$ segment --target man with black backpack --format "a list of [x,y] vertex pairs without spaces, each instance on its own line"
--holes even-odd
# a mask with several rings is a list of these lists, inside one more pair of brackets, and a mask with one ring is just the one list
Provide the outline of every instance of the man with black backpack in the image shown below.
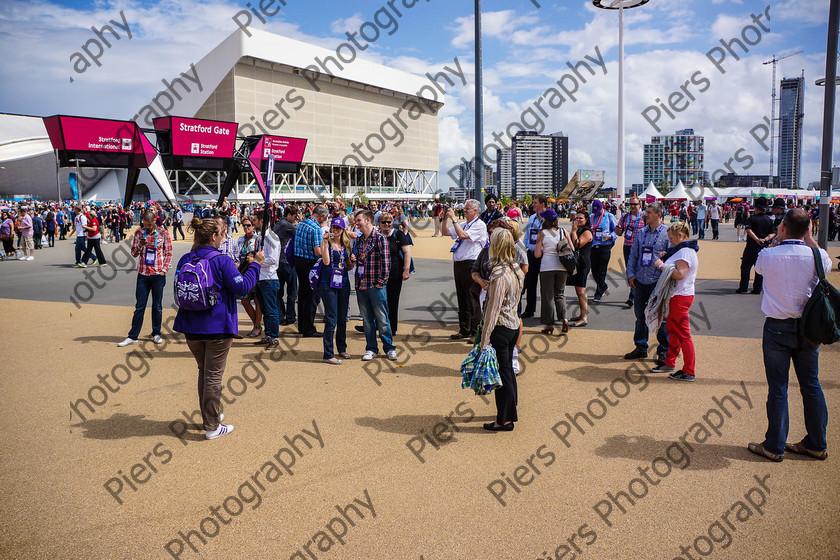
[[[748,444],[749,451],[776,462],[782,461],[785,450],[822,460],[828,457],[826,440],[827,410],[825,399],[818,377],[819,344],[805,339],[802,334],[803,311],[819,281],[813,248],[817,246],[810,234],[810,215],[804,209],[791,209],[784,217],[776,238],[778,245],[762,250],[755,265],[756,272],[765,275],[764,291],[761,308],[766,317],[763,332],[762,346],[768,389],[767,409],[768,427],[764,442]],[[788,374],[792,360],[803,400],[806,435],[800,443],[786,443],[789,422],[788,399]],[[825,250],[817,249],[825,271],[830,269],[831,261]]]
[[136,285],[136,303],[131,328],[126,339],[116,345],[120,347],[137,344],[150,292],[152,296],[152,337],[155,344],[162,344],[163,340],[160,335],[162,324],[162,302],[167,273],[171,264],[172,256],[172,246],[169,234],[165,228],[156,225],[154,212],[147,210],[142,217],[142,227],[135,232],[131,250],[132,257],[138,258],[138,273]]

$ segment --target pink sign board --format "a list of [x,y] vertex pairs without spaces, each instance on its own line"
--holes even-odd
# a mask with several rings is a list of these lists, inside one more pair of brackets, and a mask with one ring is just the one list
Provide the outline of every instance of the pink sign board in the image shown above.
[[178,117],[165,117],[154,120],[154,125],[157,130],[171,130],[171,144],[172,154],[176,156],[184,156],[226,158],[232,158],[235,147],[237,126],[235,123]]
[[261,161],[267,160],[269,155],[275,156],[276,161],[298,163],[302,162],[307,142],[306,139],[287,137],[272,136],[266,135],[261,140],[254,151],[252,158],[255,156]]
[[135,135],[136,126],[134,122],[64,116],[55,116],[44,119],[53,146],[58,149],[74,151],[121,153],[130,153],[141,152],[136,144]]

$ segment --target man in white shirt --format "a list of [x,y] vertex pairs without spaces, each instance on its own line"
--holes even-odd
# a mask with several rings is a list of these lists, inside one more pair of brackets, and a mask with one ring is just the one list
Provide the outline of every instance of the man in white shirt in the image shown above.
[[82,211],[81,205],[74,207],[74,226],[76,235],[75,242],[75,261],[74,268],[87,268],[81,261],[82,257],[86,249],[86,228],[88,224],[88,220]]
[[[765,275],[761,308],[766,317],[762,345],[768,389],[767,409],[768,427],[764,442],[747,445],[750,451],[776,462],[782,461],[785,450],[822,460],[828,457],[826,439],[827,413],[825,398],[818,379],[819,345],[812,344],[800,336],[800,322],[803,310],[818,280],[812,247],[817,247],[810,233],[810,217],[807,211],[793,208],[785,216],[775,238],[779,245],[761,250],[755,265],[756,271]],[[788,401],[788,376],[792,359],[803,401],[806,435],[799,443],[785,443],[788,435],[789,420]],[[830,270],[831,260],[825,251],[820,248],[819,253],[825,270]]]
[[719,240],[719,226],[721,214],[721,209],[714,200],[710,204],[708,212],[712,230],[713,236],[713,240]]
[[[277,269],[280,258],[281,243],[279,238],[270,226],[270,221],[263,238],[262,250],[265,256],[265,260],[261,265],[259,280],[257,286],[257,294],[264,321],[265,337],[261,340],[254,343],[256,345],[264,345],[269,350],[279,345],[279,313],[277,305],[279,286],[279,281]],[[262,212],[258,212],[253,218],[254,229],[262,232]]]
[[[442,230],[449,233],[456,242],[451,250],[453,254],[453,266],[457,300],[458,304],[459,332],[450,336],[451,340],[456,340],[473,337],[481,320],[481,312],[479,302],[480,289],[473,279],[471,274],[473,263],[488,240],[486,224],[479,218],[480,208],[478,200],[470,199],[464,203],[465,222],[457,222],[455,211],[451,208],[447,210],[442,223]],[[450,227],[448,221],[453,222]]]

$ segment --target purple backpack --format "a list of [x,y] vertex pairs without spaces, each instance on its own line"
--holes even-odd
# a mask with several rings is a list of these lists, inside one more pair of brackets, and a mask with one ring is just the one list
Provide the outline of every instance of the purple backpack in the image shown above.
[[284,254],[286,262],[290,267],[294,267],[295,263],[295,255],[294,251],[295,241],[295,236],[294,231],[287,241],[284,250]]
[[211,309],[218,301],[219,294],[215,287],[215,280],[210,261],[213,257],[222,254],[217,253],[206,258],[191,252],[188,260],[177,270],[174,285],[175,302],[180,309],[191,311],[205,311]]

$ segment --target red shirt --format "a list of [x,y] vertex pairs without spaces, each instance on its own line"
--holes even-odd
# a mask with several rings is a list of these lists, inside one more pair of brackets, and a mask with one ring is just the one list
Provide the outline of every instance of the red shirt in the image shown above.
[[94,214],[88,214],[88,227],[94,228],[94,231],[86,230],[86,236],[89,238],[94,238],[100,234],[100,226],[99,222],[97,218]]

